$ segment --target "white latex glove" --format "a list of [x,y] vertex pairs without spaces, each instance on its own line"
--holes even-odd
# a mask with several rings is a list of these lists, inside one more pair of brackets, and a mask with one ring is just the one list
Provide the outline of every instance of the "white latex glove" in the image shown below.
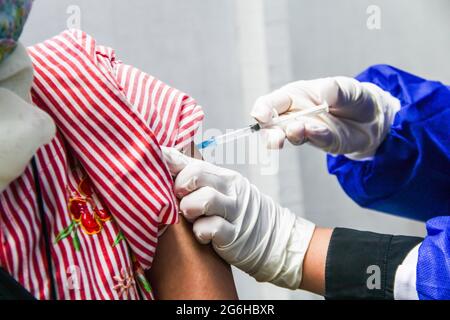
[[33,75],[33,70],[31,62],[24,47],[20,43],[15,50],[0,66],[0,192],[2,192],[11,182],[19,177],[23,172],[34,154],[41,146],[50,142],[54,136],[56,130],[54,122],[47,114],[36,107],[30,104],[30,92]]
[[345,77],[337,77],[314,80],[294,82],[268,95],[258,98],[251,114],[262,124],[268,124],[273,117],[321,105],[326,102],[330,105],[330,114],[326,114],[294,121],[283,127],[274,128],[267,130],[269,148],[282,148],[286,137],[293,145],[300,145],[307,142],[331,154],[342,154],[352,159],[358,160],[373,157],[379,147],[386,137],[394,121],[395,115],[400,108],[400,101],[372,83],[362,83],[354,79]]
[[180,207],[182,214],[190,221],[195,223],[193,229],[197,239],[203,244],[212,243],[215,250],[224,260],[242,270],[261,282],[270,282],[276,285],[292,289],[298,289],[301,282],[303,261],[315,228],[314,224],[298,217],[287,209],[278,205],[270,198],[260,193],[258,189],[238,173],[227,169],[220,168],[209,163],[189,158],[175,150],[165,148],[163,152],[172,175],[176,176],[175,185],[175,192],[177,196],[181,200]]

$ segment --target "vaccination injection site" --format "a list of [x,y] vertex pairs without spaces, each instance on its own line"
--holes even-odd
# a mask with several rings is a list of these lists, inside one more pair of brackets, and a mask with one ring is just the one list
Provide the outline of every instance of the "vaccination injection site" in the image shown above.
[[[35,309],[60,316],[69,312],[70,305],[55,312],[63,300],[92,305],[91,316],[137,308],[178,318],[290,318],[311,306],[316,314],[362,303],[376,312],[405,303],[393,300],[413,300],[405,310],[427,305],[419,300],[450,300],[450,19],[450,0],[397,0],[0,0],[0,309],[11,307],[16,313]],[[96,301],[113,300],[99,309]]]

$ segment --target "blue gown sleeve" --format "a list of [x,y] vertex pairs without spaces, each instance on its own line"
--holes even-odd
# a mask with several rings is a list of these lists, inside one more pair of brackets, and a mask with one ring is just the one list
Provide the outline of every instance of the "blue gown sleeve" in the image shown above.
[[379,65],[369,68],[357,77],[358,81],[374,83],[400,100],[402,106],[396,117],[390,132],[372,160],[364,161],[354,161],[342,156],[328,156],[328,168],[330,173],[335,175],[346,193],[361,206],[372,209],[418,220],[426,221],[434,217],[449,215],[450,211],[450,88],[439,82],[426,80],[387,65]]
[[428,235],[423,242],[419,249],[419,254],[418,258],[416,282],[416,289],[420,300],[450,300],[450,216],[444,216],[432,219],[427,224]]

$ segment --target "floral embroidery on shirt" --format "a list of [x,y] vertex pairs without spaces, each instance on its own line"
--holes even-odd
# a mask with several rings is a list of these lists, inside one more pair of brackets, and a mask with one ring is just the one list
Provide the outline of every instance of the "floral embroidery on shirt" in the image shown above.
[[112,243],[112,247],[115,247],[121,243],[121,242],[126,240],[124,235],[122,231],[119,231],[119,232],[113,244]]
[[152,293],[152,288],[148,280],[143,269],[140,265],[135,256],[131,253],[134,267],[134,271],[136,278],[141,286],[143,290],[144,290],[148,293]]
[[120,274],[113,277],[113,278],[117,283],[118,284],[113,287],[114,290],[118,291],[119,296],[124,296],[125,298],[128,297],[129,291],[133,286],[135,283],[134,277],[132,272],[129,272],[123,268],[122,267]]
[[[68,211],[72,219],[71,224],[66,228],[60,232],[55,241],[57,243],[71,236],[74,248],[78,251],[80,250],[80,242],[78,232],[80,228],[86,235],[95,235],[100,233],[103,229],[103,225],[112,219],[111,214],[106,210],[98,207],[94,199],[93,198],[94,192],[88,177],[83,177],[78,185],[77,190],[70,190],[69,185],[67,189],[69,197],[68,204]],[[120,231],[113,246],[117,246],[124,238],[122,233]]]

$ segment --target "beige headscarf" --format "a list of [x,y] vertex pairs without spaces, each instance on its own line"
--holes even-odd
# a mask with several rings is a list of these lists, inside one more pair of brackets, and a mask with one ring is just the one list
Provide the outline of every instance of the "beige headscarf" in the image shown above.
[[3,192],[10,183],[21,175],[37,150],[42,146],[50,142],[54,137],[56,130],[53,120],[44,112],[31,104],[31,100],[30,91],[33,79],[33,69],[31,61],[24,46],[19,43],[14,51],[0,65],[0,192]]

